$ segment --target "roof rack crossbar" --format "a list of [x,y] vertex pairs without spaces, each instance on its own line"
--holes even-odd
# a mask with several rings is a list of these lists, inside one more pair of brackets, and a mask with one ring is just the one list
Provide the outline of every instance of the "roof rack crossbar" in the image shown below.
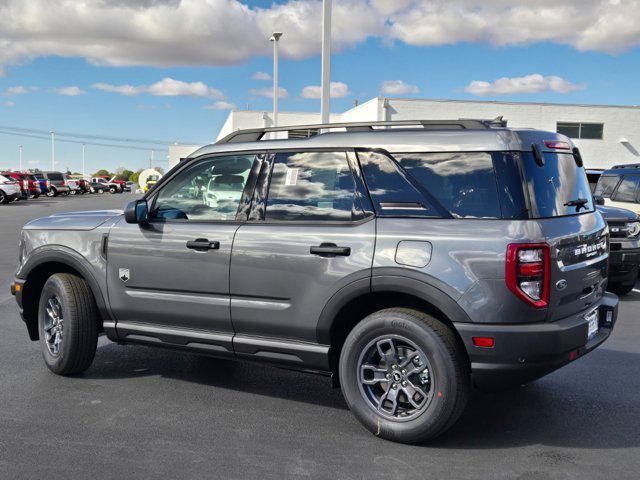
[[357,122],[330,123],[324,124],[291,125],[275,127],[267,127],[251,129],[238,130],[231,133],[216,142],[218,144],[259,141],[268,133],[277,132],[286,132],[294,130],[313,130],[324,131],[343,128],[350,132],[363,131],[371,131],[378,127],[394,127],[413,126],[422,127],[426,129],[446,128],[455,129],[486,129],[498,127],[506,127],[506,122],[502,117],[498,117],[492,120],[472,119],[444,120],[407,120],[385,121]]

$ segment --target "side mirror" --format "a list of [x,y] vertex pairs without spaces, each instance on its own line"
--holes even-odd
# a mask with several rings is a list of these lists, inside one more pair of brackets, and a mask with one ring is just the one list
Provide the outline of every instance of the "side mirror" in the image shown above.
[[600,206],[604,206],[605,205],[605,201],[604,197],[597,195],[592,197],[594,198],[593,199],[595,204]]
[[146,200],[140,199],[141,200],[130,201],[126,206],[124,210],[124,215],[126,223],[137,224],[145,224],[148,220],[148,205]]

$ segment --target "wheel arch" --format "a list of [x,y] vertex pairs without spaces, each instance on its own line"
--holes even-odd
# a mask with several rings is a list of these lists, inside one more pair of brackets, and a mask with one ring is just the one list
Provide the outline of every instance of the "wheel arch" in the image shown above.
[[24,280],[21,303],[22,303],[23,315],[31,340],[39,340],[37,321],[37,315],[41,290],[48,278],[52,275],[58,273],[73,273],[86,281],[94,297],[100,316],[100,328],[103,319],[110,318],[103,295],[97,280],[93,274],[89,263],[78,253],[68,247],[60,246],[47,246],[32,252],[27,261],[19,270],[17,277]]
[[373,312],[388,308],[403,307],[415,309],[429,314],[448,327],[454,334],[463,352],[467,355],[463,342],[454,324],[472,322],[466,313],[453,298],[435,287],[417,279],[404,276],[390,275],[388,276],[379,276],[355,282],[345,287],[332,297],[323,310],[318,323],[317,331],[318,343],[330,345],[329,362],[332,372],[337,373],[337,367],[342,347],[348,334],[360,320]]

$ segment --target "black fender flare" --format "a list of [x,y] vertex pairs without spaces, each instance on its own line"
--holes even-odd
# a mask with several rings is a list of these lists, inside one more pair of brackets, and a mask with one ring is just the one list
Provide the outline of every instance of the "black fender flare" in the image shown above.
[[388,274],[378,275],[365,279],[358,280],[344,287],[333,295],[322,311],[318,321],[317,330],[317,338],[319,343],[327,345],[331,343],[331,332],[334,320],[341,309],[357,297],[378,292],[400,293],[416,297],[432,305],[443,313],[453,324],[455,329],[455,323],[471,323],[469,316],[452,297],[438,288],[422,280],[401,274],[403,269]]
[[63,264],[77,271],[87,282],[94,296],[99,311],[103,319],[111,319],[112,317],[108,309],[103,293],[95,276],[92,270],[91,264],[78,252],[68,247],[60,245],[46,245],[38,248],[29,254],[27,261],[20,267],[16,274],[16,277],[23,280],[27,280],[31,272],[39,266],[49,262],[54,262]]

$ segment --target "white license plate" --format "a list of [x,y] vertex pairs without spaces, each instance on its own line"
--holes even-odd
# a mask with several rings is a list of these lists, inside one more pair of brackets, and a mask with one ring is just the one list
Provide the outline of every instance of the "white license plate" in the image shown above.
[[599,323],[598,310],[594,310],[594,311],[586,315],[585,318],[588,322],[588,341],[595,337],[598,331]]

